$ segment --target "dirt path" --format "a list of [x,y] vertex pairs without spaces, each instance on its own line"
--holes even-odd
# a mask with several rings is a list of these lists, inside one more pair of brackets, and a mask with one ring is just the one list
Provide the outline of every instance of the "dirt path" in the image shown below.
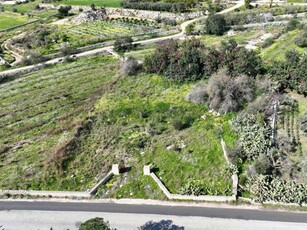
[[[39,69],[44,68],[45,65],[54,65],[60,63],[62,63],[63,57],[59,57],[61,58],[56,58],[48,61],[46,62],[28,66],[0,72],[0,80],[2,76],[3,77],[13,76],[17,74],[26,73]],[[203,16],[198,18],[197,18],[183,22],[180,26],[181,27],[181,31],[180,33],[163,37],[154,38],[146,40],[141,41],[133,42],[133,44],[145,45],[159,42],[171,39],[178,39],[185,38],[185,31],[187,26],[197,21],[207,18],[207,16]],[[74,58],[79,58],[86,57],[99,54],[100,53],[107,52],[113,55],[117,58],[118,58],[118,54],[116,54],[113,50],[113,46],[107,46],[109,47],[105,47],[92,50],[73,55]],[[245,1],[241,0],[235,3],[237,4],[233,6],[218,13],[219,14],[224,14],[232,11],[244,5],[244,2]],[[17,64],[16,63],[20,62],[22,58],[21,56],[17,54],[12,52],[12,55],[16,55],[15,65]]]
[[[296,117],[296,122],[299,122],[299,119],[304,116],[305,113],[307,113],[307,98],[302,95],[300,95],[294,92],[289,92],[289,94],[292,98],[296,99],[299,103],[299,113]],[[299,131],[300,141],[302,145],[302,153],[306,155],[307,155],[307,135],[306,137],[300,128]],[[296,128],[295,126],[294,128]]]
[[14,66],[15,66],[21,63],[21,62],[23,58],[20,54],[14,51],[8,47],[9,40],[6,40],[3,44],[3,48],[11,55],[15,58],[15,61],[9,65]]

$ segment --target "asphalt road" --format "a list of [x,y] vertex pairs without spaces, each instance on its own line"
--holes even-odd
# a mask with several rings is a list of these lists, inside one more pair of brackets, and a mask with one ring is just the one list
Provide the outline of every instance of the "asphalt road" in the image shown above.
[[62,202],[46,202],[36,201],[32,202],[22,201],[0,201],[0,211],[23,210],[57,211],[78,212],[94,212],[115,213],[138,214],[151,214],[164,215],[204,217],[229,219],[250,220],[272,221],[281,222],[307,223],[307,213],[292,212],[270,211],[231,208],[217,208],[182,206],[173,206],[151,205],[143,205],[121,204],[108,203]]

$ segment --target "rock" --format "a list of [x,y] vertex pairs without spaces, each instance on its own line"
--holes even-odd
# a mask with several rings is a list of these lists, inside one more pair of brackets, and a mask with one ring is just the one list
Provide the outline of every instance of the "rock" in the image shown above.
[[79,24],[87,22],[90,22],[98,20],[103,20],[107,17],[106,13],[96,10],[98,11],[89,11],[80,13],[80,14],[71,20],[71,22],[75,24]]

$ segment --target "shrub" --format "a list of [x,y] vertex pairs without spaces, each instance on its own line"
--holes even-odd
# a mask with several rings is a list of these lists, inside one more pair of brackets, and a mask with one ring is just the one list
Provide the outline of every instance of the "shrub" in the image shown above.
[[124,61],[121,62],[120,69],[121,74],[126,75],[132,75],[136,74],[138,70],[139,70],[141,66],[138,61],[135,58],[131,57],[127,57],[129,58],[125,58]]
[[60,8],[58,10],[58,17],[61,18],[65,17],[69,15],[69,11],[73,8],[70,6],[60,6]]
[[296,29],[300,24],[300,22],[296,19],[292,18],[288,23],[286,26],[285,30],[287,31],[291,31]]
[[207,95],[208,97],[205,87],[205,85],[199,85],[195,87],[185,96],[185,98],[186,100],[196,104],[204,104],[207,100]]
[[[97,218],[93,218],[89,220],[88,220],[80,225],[79,230],[112,230],[110,227],[109,222],[104,220],[103,218],[95,217]],[[112,229],[114,230],[116,230],[116,229]]]
[[300,128],[305,136],[307,137],[307,111],[301,119],[300,117]]
[[242,109],[245,103],[251,101],[254,93],[253,81],[246,76],[231,77],[222,72],[209,78],[208,84],[206,88],[206,91],[208,95],[208,104],[210,108],[220,112],[225,113],[236,111]]
[[266,155],[262,154],[260,154],[260,156],[256,159],[254,163],[255,169],[258,174],[267,175],[267,174],[271,174],[272,170],[272,168],[270,162],[270,161]]
[[176,119],[175,118],[172,122],[172,124],[175,130],[182,130],[187,128],[191,126],[194,121],[194,118],[190,116],[184,116],[182,120]]
[[306,31],[302,33],[299,33],[295,39],[295,44],[300,47],[305,48],[303,47],[307,47],[307,31]]
[[133,41],[131,37],[127,36],[125,37],[117,38],[115,41],[114,46],[114,50],[118,52],[125,52],[132,49],[133,47],[132,41],[133,43]]
[[262,48],[266,48],[270,46],[274,43],[274,39],[272,38],[268,38],[263,42],[262,47]]
[[259,121],[255,115],[251,115],[243,113],[245,114],[240,114],[235,118],[233,119],[232,123],[234,131],[237,132],[242,149],[244,153],[244,157],[249,160],[253,160],[257,159],[259,155],[263,154],[267,155],[268,149],[271,145],[271,131],[269,127],[263,121]]
[[219,35],[223,35],[228,29],[228,27],[226,23],[226,21],[223,15],[217,14],[212,14],[210,15],[209,15],[206,21],[206,33],[211,34]]
[[27,51],[22,60],[22,64],[29,65],[30,65],[43,62],[45,59],[39,52],[35,51]]

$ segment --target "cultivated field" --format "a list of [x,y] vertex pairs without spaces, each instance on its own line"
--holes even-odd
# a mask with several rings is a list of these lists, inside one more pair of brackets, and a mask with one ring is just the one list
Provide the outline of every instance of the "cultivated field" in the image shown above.
[[[210,114],[204,106],[195,105],[186,101],[184,97],[194,85],[175,85],[162,79],[162,77],[154,75],[139,75],[126,77],[120,81],[113,91],[103,96],[96,105],[95,116],[97,121],[89,137],[83,139],[80,154],[72,165],[83,165],[82,168],[88,168],[87,173],[94,172],[93,162],[101,162],[108,158],[108,164],[124,160],[126,164],[132,166],[132,170],[127,175],[115,178],[105,188],[109,196],[124,197],[153,198],[160,198],[160,191],[152,192],[153,186],[148,178],[143,176],[142,167],[148,163],[154,163],[157,173],[171,192],[176,193],[189,182],[202,186],[207,193],[212,195],[231,194],[231,178],[226,172],[226,162],[223,155],[220,143],[222,135],[230,146],[237,137],[231,132],[228,121],[231,116],[225,117],[217,117]],[[176,130],[176,122],[185,122],[192,126]],[[87,180],[80,174],[76,175],[75,180]],[[205,119],[201,118],[205,114]]]
[[120,4],[121,0],[64,0],[62,3],[66,5],[73,5],[88,6],[94,4],[95,6],[112,7],[120,7]]
[[264,60],[283,60],[286,52],[292,49],[296,49],[298,51],[302,53],[306,49],[298,47],[295,43],[295,39],[298,34],[299,30],[297,28],[296,30],[286,33],[276,40],[272,45],[267,48],[262,50],[261,55],[262,56]]
[[[3,189],[24,189],[28,188],[37,189],[42,188],[51,189],[58,184],[48,184],[48,180],[44,181],[45,177],[49,178],[48,174],[54,175],[54,171],[48,169],[53,163],[53,154],[57,145],[67,141],[74,134],[85,118],[97,99],[104,93],[103,86],[116,77],[117,61],[110,57],[102,56],[84,59],[77,62],[59,65],[26,75],[16,77],[0,84],[0,187]],[[61,181],[60,176],[57,180]]]
[[0,30],[6,29],[12,27],[25,23],[29,21],[29,18],[26,16],[21,16],[23,15],[7,12],[0,12]]
[[[187,92],[192,88],[193,84],[178,85],[166,81],[160,76],[143,74],[135,76],[121,77],[117,80],[117,62],[111,57],[99,56],[57,66],[15,78],[1,84],[0,91],[0,117],[1,129],[0,133],[1,159],[0,187],[6,189],[27,189],[86,190],[110,169],[111,164],[123,160],[132,167],[130,172],[114,178],[104,187],[107,196],[149,198],[165,198],[150,177],[143,177],[142,167],[149,162],[154,163],[157,170],[157,174],[172,192],[176,193],[189,182],[203,187],[207,194],[231,194],[231,183],[220,143],[223,136],[229,146],[233,145],[236,137],[232,132],[228,121],[232,116],[215,116],[207,112],[206,107],[187,102],[184,98]],[[182,122],[186,124],[179,130],[175,123]]]

